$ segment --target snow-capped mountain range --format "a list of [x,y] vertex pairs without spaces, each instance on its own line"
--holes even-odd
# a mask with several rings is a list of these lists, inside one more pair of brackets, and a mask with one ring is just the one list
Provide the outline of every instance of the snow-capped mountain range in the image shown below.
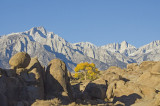
[[123,68],[126,67],[126,64],[135,62],[140,63],[143,61],[159,61],[160,59],[160,40],[154,41],[150,43],[139,48],[137,48],[129,44],[125,41],[124,41],[119,44],[120,43],[115,43],[102,46],[97,46],[89,42],[85,42],[75,43],[73,44],[68,42],[62,38],[52,32],[48,32],[42,27],[36,27],[32,28],[28,31],[17,33],[13,33],[6,35],[1,36],[0,39],[0,67],[5,68],[9,68],[9,60],[11,56],[18,52],[23,51],[27,52],[32,57],[33,57],[37,56],[40,62],[45,66],[47,66],[48,62],[54,58],[59,58],[65,62],[66,63],[69,70],[72,71],[76,65],[77,64],[81,62],[91,62],[95,63],[97,67],[101,70],[105,70],[106,69],[110,66],[118,66]]

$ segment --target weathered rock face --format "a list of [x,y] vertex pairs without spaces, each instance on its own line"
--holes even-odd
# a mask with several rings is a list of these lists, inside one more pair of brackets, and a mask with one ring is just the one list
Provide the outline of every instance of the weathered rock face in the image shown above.
[[28,74],[30,77],[31,79],[34,79],[32,78],[31,77],[34,77],[31,75],[35,74],[34,75],[35,80],[38,82],[40,82],[40,86],[41,84],[42,86],[45,79],[45,69],[40,63],[36,57],[35,58],[31,58],[31,59],[30,63],[26,69],[27,69],[29,74]]
[[135,70],[133,71],[137,70],[138,66],[139,67],[137,63],[130,63],[132,64],[128,64],[127,67],[127,71],[132,71]]
[[0,105],[8,106],[30,105],[35,101],[38,99],[48,99],[53,99],[56,97],[62,99],[63,103],[66,102],[70,103],[70,100],[73,100],[73,96],[71,87],[66,66],[64,62],[58,59],[55,59],[50,62],[47,69],[47,71],[45,74],[45,69],[41,65],[37,58],[32,58],[27,54],[23,52],[20,52],[15,55],[11,58],[10,63],[12,69],[6,69],[4,70],[0,68],[0,101],[4,101],[0,103]]
[[[148,86],[149,87],[153,87],[157,90],[160,90],[160,72],[159,74],[160,70],[160,62],[153,62],[149,61],[149,62],[144,62],[143,64],[143,69],[147,69],[145,70],[144,70],[142,74],[139,76],[135,82],[135,83]],[[140,66],[142,67],[142,63]],[[145,66],[144,64],[145,63]]]
[[94,81],[89,83],[88,84],[85,89],[84,92],[85,93],[87,93],[91,98],[95,98],[102,99],[103,100],[106,96],[106,94],[105,93],[107,89],[107,85],[105,80],[101,79],[98,79]]
[[[141,106],[143,105],[148,106],[152,106],[150,105],[156,106],[160,104],[159,100],[156,98],[159,98],[159,93],[158,93],[160,90],[160,73],[159,75],[160,69],[160,64],[159,62],[145,61],[146,62],[142,62],[140,65],[136,64],[137,63],[127,65],[127,69],[122,70],[115,67],[112,67],[107,70],[103,75],[109,83],[108,88],[106,92],[107,99],[114,103],[114,105],[118,105],[116,104],[121,103],[127,106],[129,106],[135,104],[134,106]],[[121,78],[119,80],[117,76],[118,75],[120,75]],[[113,73],[114,71],[114,75]]]
[[27,89],[29,97],[31,100],[40,99],[44,99],[44,75],[45,71],[44,69],[39,62],[37,58],[31,58],[30,64],[29,64],[27,68],[26,66],[27,73],[26,71],[21,73],[22,78],[24,79],[27,84],[28,82],[27,86]]
[[160,75],[153,75],[149,72],[146,72],[143,74],[138,78],[136,83],[144,85],[151,87],[153,87],[157,89],[158,90],[160,90]]
[[[131,95],[133,94],[139,96],[138,100],[139,99],[143,98],[142,97],[146,99],[153,99],[156,94],[156,90],[153,88],[145,86],[130,82],[126,82],[126,84],[124,81],[120,80],[118,81],[116,81],[109,85],[107,92],[107,96],[109,100],[111,96],[114,97],[112,96],[118,97],[122,97],[124,95],[129,96],[127,95]],[[113,92],[108,92],[111,91]],[[113,95],[110,95],[111,94]]]
[[[25,95],[22,95],[23,89],[22,91],[23,86],[22,82],[18,79],[20,78],[12,77],[7,77],[4,73],[0,78],[0,86],[1,84],[0,88],[0,92],[1,96],[0,94],[2,100],[4,100],[4,101],[0,103],[5,104],[6,104],[10,106],[15,105],[17,104],[15,103],[19,100],[22,100]],[[7,102],[7,103],[5,102],[6,100]]]
[[6,79],[6,84],[7,86],[6,87],[8,88],[6,92],[7,100],[10,106],[15,105],[17,104],[15,103],[19,101],[17,100],[22,100],[27,98],[27,94],[25,93],[23,92],[25,92],[23,84],[20,80],[21,79],[17,78],[13,77],[15,78],[6,78],[7,80]]
[[30,57],[27,53],[23,52],[20,52],[16,54],[10,59],[9,63],[12,69],[13,67],[13,69],[16,68],[26,68],[30,62]]
[[29,55],[27,53],[21,52],[13,56],[10,61],[11,68],[14,68],[12,69],[4,69],[6,70],[0,69],[0,99],[4,101],[0,103],[6,105],[5,101],[7,101],[7,105],[11,106],[16,105],[14,106],[23,105],[29,105],[37,99],[44,99],[44,77],[45,71],[44,69],[39,62],[38,59],[34,58],[31,59]]
[[121,76],[113,72],[109,73],[104,73],[101,78],[102,79],[106,81],[107,81],[108,84],[116,80],[118,81],[118,80],[122,79]]
[[153,74],[156,75],[160,75],[160,62],[157,62],[156,64],[152,66],[150,71],[152,75]]
[[56,94],[57,92],[61,92],[65,91],[71,100],[73,100],[73,96],[71,86],[69,80],[66,66],[64,62],[58,59],[53,59],[49,64],[46,71],[46,83],[45,87],[46,87],[45,89],[47,96],[51,96]]
[[125,72],[125,70],[115,66],[111,66],[109,69],[108,68],[106,73],[115,73],[122,76]]
[[143,61],[139,66],[139,70],[142,71],[146,71],[151,69],[153,65],[154,65],[158,62],[150,61]]

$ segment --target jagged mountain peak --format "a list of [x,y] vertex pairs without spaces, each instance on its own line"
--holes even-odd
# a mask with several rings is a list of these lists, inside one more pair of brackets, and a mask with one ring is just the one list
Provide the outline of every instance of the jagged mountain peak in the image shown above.
[[120,49],[122,50],[130,48],[136,48],[136,47],[132,45],[125,41],[122,41],[120,44]]
[[124,41],[121,42],[120,45],[126,45],[128,48],[128,42],[124,40]]
[[29,30],[29,35],[36,37],[35,36],[37,37],[40,36],[40,37],[47,38],[47,32],[44,27],[34,27]]
[[84,47],[85,48],[96,48],[97,46],[92,43],[88,42],[77,42],[79,43],[75,43],[72,45]]
[[46,32],[46,29],[42,26],[38,26],[40,27],[33,27],[29,30],[31,31],[34,30],[32,31],[37,31]]
[[73,44],[75,44],[88,45],[92,45],[96,46],[92,43],[88,42],[80,42],[76,43]]
[[[89,42],[83,42],[75,43],[73,44],[66,41],[66,40],[52,32],[47,32],[44,27],[33,27],[28,31],[16,33],[9,34],[3,37],[0,37],[0,63],[1,61],[0,66],[5,67],[6,63],[12,55],[20,51],[24,51],[30,54],[32,54],[32,56],[38,56],[38,57],[43,64],[45,64],[55,57],[59,58],[65,61],[67,64],[70,70],[74,69],[75,65],[82,61],[85,61],[92,62],[98,65],[99,68],[103,69],[109,66],[118,65],[124,68],[127,63],[138,62],[140,62],[144,60],[159,60],[160,55],[160,40],[154,41],[138,49],[127,42],[125,41],[120,42],[122,43],[113,43],[103,46],[97,46]],[[6,59],[4,62],[2,60]],[[12,35],[14,36],[9,36]]]
[[133,46],[126,41],[122,41],[121,43],[111,43],[100,47],[104,48],[109,49],[107,48],[112,49],[116,49],[117,50],[131,48],[135,48],[137,47]]
[[157,41],[154,41],[148,44],[152,45],[155,45],[156,46],[160,45],[160,40],[155,40]]
[[154,41],[150,43],[139,48],[140,49],[148,49],[146,50],[150,49],[153,49],[160,46],[160,40],[155,40],[157,41]]
[[39,31],[45,35],[47,35],[47,33],[46,29],[42,26],[38,27],[34,27],[30,29],[30,32],[36,33],[35,32]]
[[124,40],[124,41],[121,42],[121,44],[128,44],[128,42]]
[[29,33],[29,35],[36,37],[40,36],[39,37],[47,38],[51,38],[52,40],[52,38],[59,39],[63,39],[63,38],[59,36],[60,35],[53,33],[55,32],[47,32],[45,28],[42,26],[38,27],[34,27],[32,28],[28,31]]
[[128,48],[128,43],[126,41],[122,41],[124,42],[121,42],[120,46],[122,47],[119,48],[123,50]]

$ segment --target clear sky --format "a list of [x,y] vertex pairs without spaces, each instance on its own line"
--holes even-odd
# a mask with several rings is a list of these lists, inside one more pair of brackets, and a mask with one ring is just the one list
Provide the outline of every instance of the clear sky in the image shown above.
[[87,41],[92,43],[98,46],[104,45],[109,43],[120,42],[124,40],[133,45],[137,47],[141,46],[155,40],[160,40],[160,0],[0,0],[0,35],[8,34],[14,32],[22,32],[28,30],[33,27],[43,26],[49,31],[53,32],[57,34],[69,42],[74,43],[78,42]]

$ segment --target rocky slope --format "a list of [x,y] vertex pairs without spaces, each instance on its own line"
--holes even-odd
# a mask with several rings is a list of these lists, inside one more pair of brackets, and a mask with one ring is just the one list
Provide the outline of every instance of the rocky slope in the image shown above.
[[45,66],[47,66],[47,63],[51,60],[55,58],[59,58],[65,62],[66,63],[69,70],[72,72],[77,63],[84,62],[84,61],[91,62],[95,63],[97,67],[101,70],[107,69],[110,66],[118,66],[122,68],[126,67],[126,64],[129,63],[137,62],[139,63],[146,60],[156,60],[156,61],[160,60],[160,48],[159,50],[160,45],[160,41],[155,41],[139,48],[137,48],[129,44],[125,41],[119,44],[119,43],[108,44],[108,45],[98,47],[88,42],[82,42],[73,44],[68,42],[62,38],[52,32],[48,32],[42,27],[34,27],[28,31],[17,33],[13,33],[6,35],[0,37],[0,67],[5,68],[9,68],[9,66],[8,62],[12,55],[13,55],[18,52],[22,52],[23,51],[28,53],[32,57],[37,56],[40,62]]
[[13,55],[18,52],[26,52],[32,56],[30,57],[34,57],[37,56],[40,62],[45,66],[47,66],[47,63],[51,60],[55,58],[59,58],[65,62],[66,64],[67,62],[67,66],[70,71],[74,71],[73,70],[77,63],[79,63],[83,61],[93,62],[96,63],[99,68],[104,69],[108,67],[105,63],[100,61],[93,58],[91,58],[85,55],[80,51],[76,48],[79,48],[75,46],[70,43],[69,43],[62,38],[55,34],[51,32],[46,32],[44,28],[42,27],[35,27],[28,31],[20,33],[14,33],[4,36],[3,35],[0,39],[0,67],[4,68],[2,67],[8,68],[9,66],[8,62],[12,55]]
[[[49,63],[46,72],[45,69],[40,63],[36,57],[34,58],[30,58],[30,57],[27,53],[23,52],[19,52],[12,57],[9,62],[11,68],[6,70],[7,69],[2,69],[0,68],[0,106],[31,106],[31,104],[37,100],[51,99],[56,98],[63,99],[63,103],[65,104],[68,102],[73,100],[73,95],[67,72],[68,72],[67,68],[64,62],[58,59],[54,59]],[[62,93],[64,93],[66,97],[63,97]]]
[[154,41],[148,44],[141,47],[136,51],[131,54],[130,53],[130,58],[132,58],[138,62],[139,63],[141,63],[143,61],[159,61],[160,59],[160,40],[156,40],[158,41]]
[[100,72],[99,78],[93,81],[87,80],[82,80],[82,81],[75,79],[69,74],[65,63],[59,59],[54,59],[50,61],[46,69],[41,65],[37,58],[31,58],[27,53],[23,52],[19,52],[9,59],[10,69],[0,69],[0,106],[62,106],[67,105],[72,106],[84,106],[82,105],[88,106],[92,105],[113,106],[160,106],[160,61],[144,61],[139,65],[136,63],[128,64],[126,69],[122,69],[115,66],[110,67],[108,70]]

